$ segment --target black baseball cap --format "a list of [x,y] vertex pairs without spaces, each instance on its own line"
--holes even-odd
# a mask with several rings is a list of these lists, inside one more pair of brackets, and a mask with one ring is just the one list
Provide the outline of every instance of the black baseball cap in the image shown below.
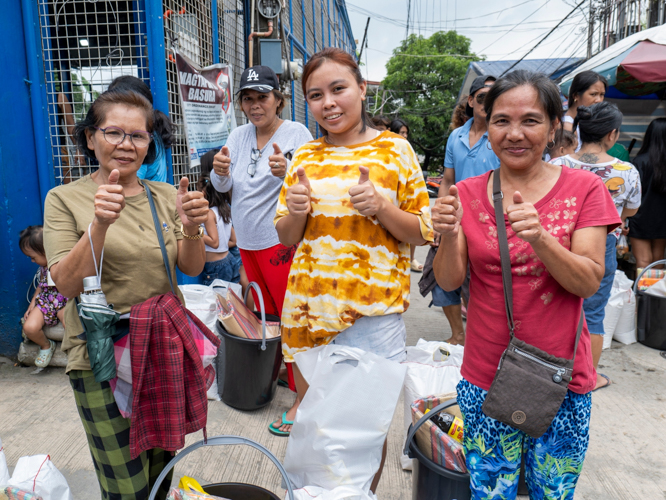
[[[492,84],[488,85],[485,82],[490,80],[494,83],[497,79],[491,75],[482,75],[475,78],[472,83],[470,87],[469,95],[472,96],[479,90],[483,88],[492,86]],[[472,117],[473,115],[473,109],[466,103],[466,112],[467,116]]]
[[274,90],[279,90],[279,82],[276,73],[270,68],[266,66],[257,65],[248,68],[244,70],[241,76],[240,85],[237,93],[243,90],[248,89],[254,90],[263,93],[268,93]]

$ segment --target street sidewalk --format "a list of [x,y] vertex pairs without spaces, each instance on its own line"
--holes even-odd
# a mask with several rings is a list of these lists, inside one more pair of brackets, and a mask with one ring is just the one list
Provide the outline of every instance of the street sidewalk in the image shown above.
[[[594,394],[590,445],[576,495],[577,500],[626,500],[663,499],[666,494],[666,408],[666,360],[656,351],[638,344],[625,346],[614,342],[612,349],[603,352],[600,369],[615,382],[612,386]],[[49,368],[33,376],[34,367],[15,367],[11,360],[0,357],[0,432],[10,469],[14,466],[20,456],[46,453],[66,476],[76,500],[99,499],[98,487],[85,436],[76,408],[71,388],[63,369]],[[244,447],[212,447],[194,452],[176,467],[176,477],[189,474],[204,483],[235,481],[256,484],[282,495],[279,474],[271,462],[255,450]],[[265,408],[254,412],[237,411],[220,402],[209,402],[208,436],[224,434],[245,436],[264,445],[282,461],[288,439],[272,436],[266,426],[290,407],[293,397],[287,389],[279,387],[275,400]],[[419,296],[417,282],[421,275],[412,273],[412,305],[404,316],[407,327],[409,345],[414,345],[418,339],[443,340],[450,336],[450,330],[441,309],[427,307],[431,299]],[[402,400],[397,409],[389,437],[389,454],[378,492],[379,500],[403,500],[411,498],[411,473],[401,471],[398,456],[404,443]],[[417,248],[417,257],[424,263],[427,247]],[[200,432],[188,437],[187,444],[202,440]],[[373,408],[359,408],[370,417]]]

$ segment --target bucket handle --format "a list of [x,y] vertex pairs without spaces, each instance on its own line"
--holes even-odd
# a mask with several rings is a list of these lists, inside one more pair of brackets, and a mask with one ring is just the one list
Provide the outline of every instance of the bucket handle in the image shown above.
[[254,448],[258,450],[268,457],[276,466],[279,470],[287,487],[290,500],[294,500],[293,488],[286,472],[279,460],[267,449],[258,443],[249,439],[243,437],[223,435],[213,437],[193,444],[184,449],[172,458],[160,474],[155,483],[150,494],[149,500],[154,500],[164,479],[172,468],[173,469],[178,462],[190,453],[200,448],[207,446],[230,445],[246,445]]
[[[405,443],[403,453],[411,458],[415,458],[411,454],[409,449],[417,431],[423,424],[445,409],[457,404],[457,399],[453,398],[438,405],[418,420],[414,425],[410,426],[410,430]],[[462,473],[450,470],[447,469],[447,472],[454,476],[458,476],[465,479],[469,477],[469,474]]]
[[641,278],[645,273],[646,272],[653,267],[658,266],[656,265],[666,264],[666,259],[662,259],[662,260],[655,261],[645,268],[643,270],[635,280],[633,288],[634,294],[638,294],[638,284]]
[[247,304],[247,297],[249,292],[251,288],[255,290],[257,294],[261,306],[260,310],[261,314],[262,330],[262,337],[261,350],[264,351],[266,350],[266,325],[265,308],[263,296],[261,290],[259,286],[256,282],[250,282],[245,292],[243,301]]

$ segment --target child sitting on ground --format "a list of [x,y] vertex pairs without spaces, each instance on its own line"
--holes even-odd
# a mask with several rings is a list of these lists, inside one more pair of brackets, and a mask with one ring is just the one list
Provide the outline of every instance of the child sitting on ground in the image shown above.
[[56,345],[52,340],[47,339],[43,331],[44,325],[55,326],[59,321],[64,324],[64,308],[67,302],[67,298],[60,294],[54,284],[50,280],[43,243],[42,226],[30,226],[20,232],[19,245],[23,253],[40,266],[39,273],[39,281],[34,295],[26,312],[23,317],[23,331],[26,337],[40,346],[40,350],[34,364],[41,369],[48,366],[55,351]]
[[547,152],[550,156],[550,160],[571,154],[575,152],[578,145],[578,139],[575,133],[561,128],[556,131],[553,142],[553,146],[547,148]]

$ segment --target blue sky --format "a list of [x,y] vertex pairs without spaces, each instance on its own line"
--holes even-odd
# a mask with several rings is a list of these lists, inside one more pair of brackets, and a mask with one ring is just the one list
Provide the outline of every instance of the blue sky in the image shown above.
[[[475,53],[485,55],[487,60],[519,59],[580,2],[570,0],[412,0],[412,32],[428,36],[439,30],[455,29],[472,40],[471,48]],[[368,14],[358,9],[372,12],[368,33],[368,48],[362,56],[364,64],[363,72],[368,80],[382,80],[386,74],[385,65],[394,50],[405,36],[408,0],[346,0],[350,19],[355,38],[361,43]],[[583,12],[579,9],[559,28],[542,43],[528,58],[566,57],[575,55],[584,56],[586,49],[587,15],[588,2],[582,5]]]

